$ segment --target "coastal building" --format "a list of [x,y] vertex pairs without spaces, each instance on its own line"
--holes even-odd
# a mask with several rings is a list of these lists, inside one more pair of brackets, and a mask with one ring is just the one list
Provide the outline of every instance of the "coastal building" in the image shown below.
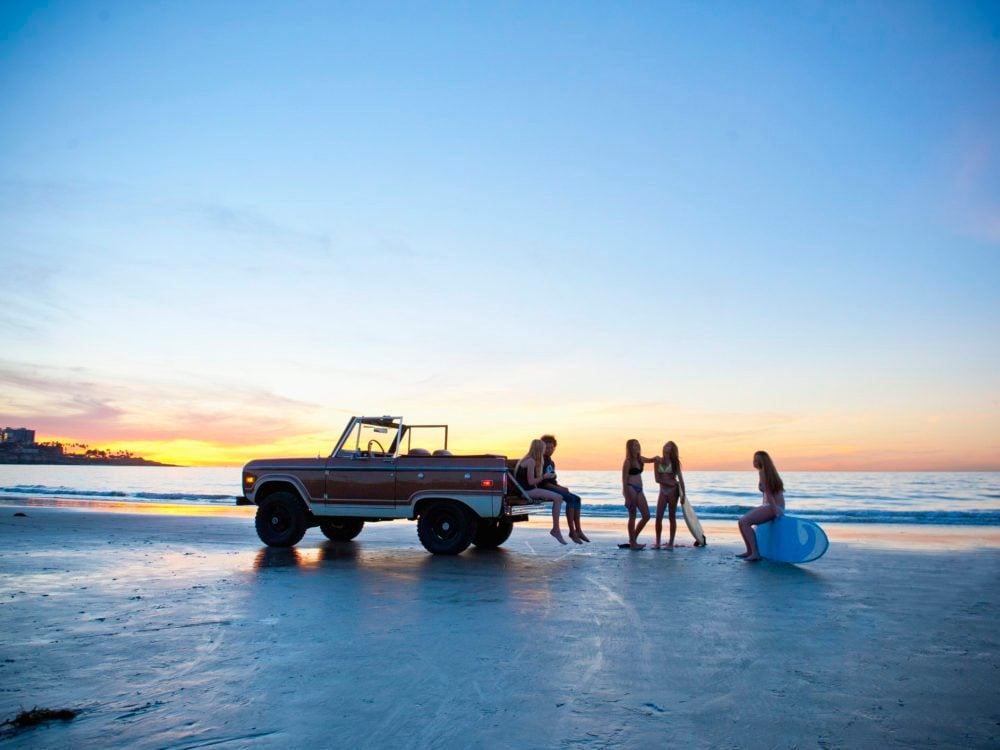
[[0,464],[73,464],[96,465],[159,466],[168,465],[138,457],[126,450],[111,451],[99,449],[90,449],[85,445],[76,443],[71,446],[83,451],[79,453],[67,452],[62,443],[55,441],[35,443],[35,430],[24,428],[12,428],[8,426],[0,430]]
[[35,431],[24,428],[17,428],[5,427],[0,433],[0,442],[24,445],[30,445],[35,443]]

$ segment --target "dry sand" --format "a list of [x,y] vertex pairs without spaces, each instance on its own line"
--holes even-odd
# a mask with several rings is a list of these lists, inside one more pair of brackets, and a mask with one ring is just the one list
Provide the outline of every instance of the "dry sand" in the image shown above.
[[616,549],[624,528],[583,519],[593,544],[561,548],[538,521],[518,528],[502,550],[433,558],[418,544],[413,523],[371,524],[354,543],[331,543],[313,529],[295,551],[264,549],[254,533],[249,508],[197,515],[188,508],[161,507],[144,513],[0,505],[0,721],[32,707],[81,709],[79,717],[5,735],[4,747],[200,748],[287,747],[513,748],[674,746],[717,748],[997,747],[1000,742],[1000,551],[995,530],[960,530],[827,528],[833,543],[826,557],[807,566],[741,563],[733,524],[707,524],[710,547],[636,552]]

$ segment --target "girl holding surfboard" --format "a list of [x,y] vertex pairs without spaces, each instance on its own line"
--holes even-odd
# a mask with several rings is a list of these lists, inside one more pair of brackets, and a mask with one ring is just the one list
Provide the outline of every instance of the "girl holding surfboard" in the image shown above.
[[[678,449],[674,441],[668,441],[663,447],[663,455],[654,461],[654,478],[660,487],[656,510],[654,549],[673,549],[677,525],[676,518],[676,511],[679,498],[686,493]],[[669,542],[665,545],[661,545],[661,540],[664,510],[669,508]]]
[[[638,537],[644,527],[648,523],[650,516],[647,501],[644,494],[641,475],[645,464],[655,460],[641,456],[641,449],[638,439],[629,439],[626,444],[626,454],[622,469],[623,495],[629,515],[628,527],[629,543],[618,546],[627,547],[636,550],[643,549],[646,545],[637,543]],[[641,520],[637,525],[636,520],[637,514],[641,514]]]
[[758,490],[764,495],[762,504],[746,513],[739,521],[739,529],[747,548],[746,552],[736,555],[748,561],[757,561],[761,559],[757,546],[756,537],[752,526],[769,522],[783,515],[785,507],[783,482],[769,454],[764,451],[757,451],[753,457],[753,466],[758,470],[759,476]]

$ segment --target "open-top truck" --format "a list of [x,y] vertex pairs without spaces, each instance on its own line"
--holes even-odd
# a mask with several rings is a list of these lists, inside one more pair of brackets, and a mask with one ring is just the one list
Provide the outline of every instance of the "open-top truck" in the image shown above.
[[380,416],[376,417],[352,417],[329,457],[253,460],[242,469],[242,486],[247,502],[257,505],[255,526],[260,539],[269,546],[289,547],[299,543],[308,528],[318,526],[330,540],[347,541],[359,535],[365,523],[401,519],[416,520],[419,540],[433,554],[459,554],[471,544],[481,547],[497,547],[509,539],[514,523],[528,520],[528,511],[542,505],[527,498],[510,473],[514,463],[500,454],[453,455],[448,449],[447,425],[406,425],[401,417]]

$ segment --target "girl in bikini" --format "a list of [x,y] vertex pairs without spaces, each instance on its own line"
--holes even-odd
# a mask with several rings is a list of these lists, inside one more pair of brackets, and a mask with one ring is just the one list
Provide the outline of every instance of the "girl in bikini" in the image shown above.
[[[637,539],[650,517],[647,501],[644,494],[641,476],[644,464],[655,460],[641,456],[641,448],[637,439],[629,439],[626,444],[626,455],[622,469],[623,495],[629,515],[628,527],[629,537],[629,542],[627,546],[634,550],[643,549],[646,544],[639,544]],[[636,515],[641,513],[641,521],[636,525]]]
[[[655,540],[654,549],[673,549],[677,525],[676,518],[676,511],[679,499],[685,495],[685,486],[677,446],[672,440],[663,445],[663,455],[654,461],[654,477],[660,488],[656,510],[655,533]],[[661,545],[662,524],[664,512],[669,507],[669,542],[665,545]]]
[[750,563],[761,559],[758,550],[753,525],[769,522],[783,515],[785,506],[782,481],[769,454],[763,451],[759,451],[754,454],[753,463],[759,474],[758,490],[764,495],[762,504],[746,513],[739,521],[739,529],[747,548],[745,552],[737,555]]

